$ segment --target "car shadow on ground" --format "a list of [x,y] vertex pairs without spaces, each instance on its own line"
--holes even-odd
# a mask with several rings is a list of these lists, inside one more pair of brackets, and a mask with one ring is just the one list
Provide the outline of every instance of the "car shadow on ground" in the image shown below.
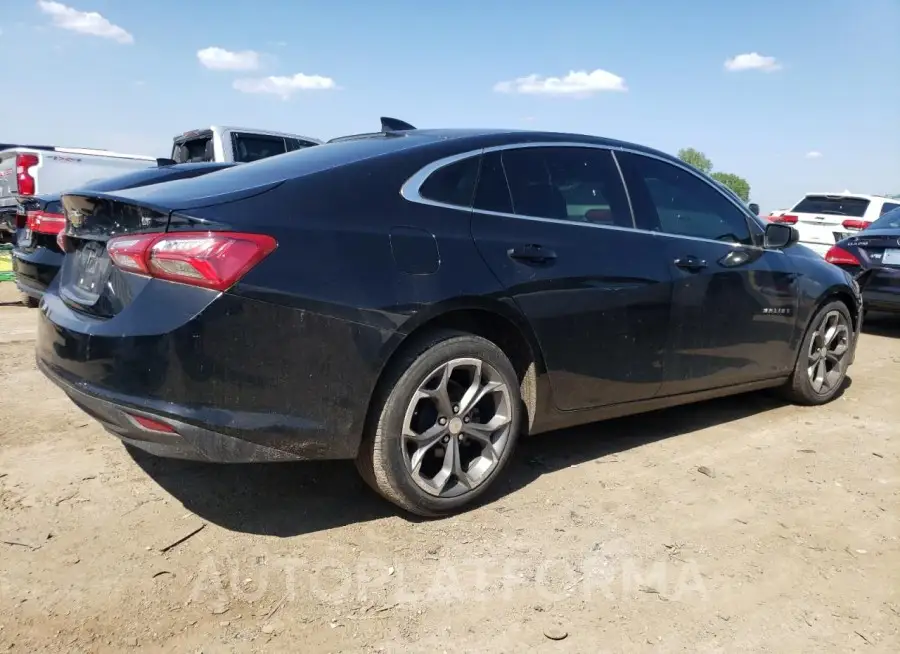
[[896,314],[871,312],[867,314],[863,323],[863,332],[867,334],[889,337],[900,337],[900,317]]
[[[420,520],[403,512],[375,495],[360,479],[351,461],[331,461],[273,464],[219,465],[162,459],[129,447],[132,458],[158,485],[203,519],[235,532],[288,537],[394,516],[413,521]],[[523,439],[503,477],[486,495],[481,504],[489,505],[531,483],[539,477],[574,465],[621,453],[646,444],[739,420],[784,406],[784,402],[771,393],[757,392],[694,404],[547,433]],[[842,392],[852,383],[848,376]]]

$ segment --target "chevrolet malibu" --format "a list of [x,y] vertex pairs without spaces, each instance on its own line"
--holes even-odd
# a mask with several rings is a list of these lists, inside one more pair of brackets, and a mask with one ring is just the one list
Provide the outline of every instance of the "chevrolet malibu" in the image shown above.
[[777,389],[794,403],[823,405],[840,393],[862,322],[862,298],[852,276],[796,244],[797,232],[786,224],[766,224],[706,176],[668,155],[639,145],[582,135],[491,130],[422,130],[384,126],[381,132],[353,137],[192,179],[110,193],[74,192],[62,197],[66,216],[63,269],[41,301],[37,355],[38,367],[78,405],[123,442],[157,455],[226,463],[352,458],[368,483],[384,497],[416,515],[439,516],[470,506],[502,475],[520,436],[757,389]]

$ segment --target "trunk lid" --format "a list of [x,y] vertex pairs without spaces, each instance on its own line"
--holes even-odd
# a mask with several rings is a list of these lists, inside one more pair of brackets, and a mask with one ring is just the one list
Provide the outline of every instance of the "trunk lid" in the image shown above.
[[62,201],[66,214],[66,256],[59,274],[59,293],[64,302],[77,310],[100,317],[113,317],[129,304],[136,290],[126,275],[114,267],[106,251],[106,243],[110,238],[135,233],[164,232],[168,223],[169,213],[163,211],[122,201],[114,196],[100,193],[90,196],[64,195]]
[[866,230],[858,235],[854,240],[854,244],[869,262],[869,266],[900,270],[900,230],[887,230],[883,232],[876,230]]

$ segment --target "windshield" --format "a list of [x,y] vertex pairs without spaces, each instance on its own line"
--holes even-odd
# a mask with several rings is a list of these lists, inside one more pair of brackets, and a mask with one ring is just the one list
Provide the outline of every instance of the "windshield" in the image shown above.
[[863,198],[853,197],[818,195],[808,195],[791,210],[798,213],[828,214],[859,218],[863,217],[869,205],[869,200]]
[[869,226],[867,230],[884,229],[900,229],[900,208],[896,208],[884,214]]

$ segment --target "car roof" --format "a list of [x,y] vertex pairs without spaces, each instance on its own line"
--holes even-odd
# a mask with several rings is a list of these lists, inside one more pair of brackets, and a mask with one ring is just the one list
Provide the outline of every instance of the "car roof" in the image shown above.
[[807,192],[804,197],[822,197],[845,198],[851,198],[871,200],[893,200],[890,196],[871,194],[854,193],[852,192],[847,191],[843,192]]
[[676,160],[675,156],[642,145],[606,137],[564,132],[481,128],[426,128],[389,132],[378,132],[338,137],[327,143],[370,138],[408,138],[417,140],[448,143],[455,142],[461,146],[467,145],[474,148],[533,143],[578,143],[628,149],[663,157],[670,160]]

